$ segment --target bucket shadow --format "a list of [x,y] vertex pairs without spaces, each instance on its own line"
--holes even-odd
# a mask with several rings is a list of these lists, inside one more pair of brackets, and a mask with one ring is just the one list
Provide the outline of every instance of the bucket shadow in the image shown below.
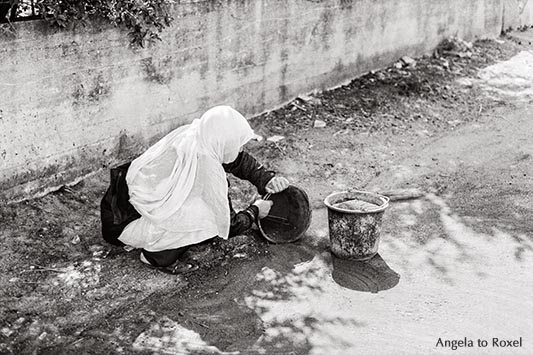
[[332,276],[335,282],[341,286],[352,290],[364,292],[376,293],[393,288],[399,283],[400,275],[391,269],[378,253],[373,258],[367,261],[359,261],[340,259],[333,255],[332,256],[333,271]]

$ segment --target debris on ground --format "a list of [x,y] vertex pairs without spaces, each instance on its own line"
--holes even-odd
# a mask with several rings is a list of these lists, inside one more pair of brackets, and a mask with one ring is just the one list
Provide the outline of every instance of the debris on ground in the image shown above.
[[280,141],[286,138],[284,136],[276,135],[275,136],[269,137],[267,140],[267,141],[275,143]]
[[374,189],[374,193],[375,192],[388,197],[391,202],[402,201],[416,199],[423,197],[425,194],[421,189],[417,188],[403,188],[405,189],[382,190],[378,189]]
[[308,112],[306,111],[308,110],[298,104],[297,105],[296,101],[294,101],[289,104],[292,105],[292,109],[290,110],[294,111],[298,109],[304,112]]
[[416,60],[412,59],[411,57],[405,56],[401,58],[402,67],[414,68],[415,67],[417,63]]
[[259,142],[263,141],[264,138],[260,135],[256,134],[255,133],[253,139]]
[[[400,65],[372,71],[355,79],[349,83],[335,89],[309,95],[301,95],[293,101],[305,111],[296,108],[291,104],[274,111],[267,112],[251,120],[264,135],[298,136],[310,127],[314,127],[315,120],[322,121],[337,134],[355,132],[374,132],[386,129],[395,132],[405,129],[421,130],[416,126],[429,124],[435,129],[445,129],[449,128],[446,117],[451,109],[465,122],[480,116],[479,105],[476,101],[477,93],[472,80],[476,78],[479,69],[501,60],[508,59],[517,53],[516,44],[507,42],[500,44],[490,40],[480,40],[474,44],[452,37],[441,44],[433,56],[426,56],[414,59],[406,56],[399,61]],[[267,145],[258,147],[258,152],[269,159],[276,159],[281,154],[299,154],[305,151],[290,138],[285,146]],[[404,67],[404,63],[411,63],[410,58],[416,62],[416,66]],[[497,104],[488,102],[482,106],[485,110]],[[472,55],[456,55],[470,51]],[[455,81],[459,79],[465,81],[461,85]]]
[[305,95],[301,95],[296,99],[305,104],[315,105],[319,105],[322,103],[320,99],[315,96]]
[[473,54],[472,50],[474,46],[473,43],[465,41],[457,37],[451,37],[444,40],[440,43],[435,52],[435,56],[456,56],[460,58],[470,58]]
[[472,79],[466,78],[460,78],[455,81],[458,83],[458,84],[467,88],[470,88],[474,86],[474,83]]
[[315,120],[313,126],[315,128],[323,128],[327,126],[326,122],[325,122],[321,120]]

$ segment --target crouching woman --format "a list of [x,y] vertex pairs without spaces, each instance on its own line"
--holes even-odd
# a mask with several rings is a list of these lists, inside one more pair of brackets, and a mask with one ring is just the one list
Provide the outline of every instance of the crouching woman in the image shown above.
[[218,236],[224,239],[240,234],[251,228],[254,222],[268,215],[272,202],[260,199],[244,210],[237,213],[233,209],[228,193],[229,183],[225,173],[230,173],[255,185],[260,194],[281,192],[289,186],[288,180],[268,171],[242,148],[255,134],[247,121],[240,113],[228,106],[218,106],[209,110],[200,118],[171,132],[132,162],[111,170],[111,183],[101,202],[102,235],[107,242],[117,245],[126,245],[141,249],[141,261],[167,273],[176,274],[193,270],[197,267],[179,260],[189,247]]

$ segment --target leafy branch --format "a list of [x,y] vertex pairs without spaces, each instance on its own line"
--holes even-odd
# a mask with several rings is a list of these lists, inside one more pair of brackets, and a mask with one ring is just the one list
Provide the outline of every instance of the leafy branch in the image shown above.
[[[129,30],[132,43],[142,47],[148,41],[159,40],[161,32],[172,23],[171,8],[175,0],[21,0],[0,0],[0,5],[10,8],[8,17],[11,21],[20,19],[41,17],[56,27],[71,29],[79,25],[85,25],[93,20],[102,20],[115,26]],[[10,21],[5,18],[0,17],[0,21]]]

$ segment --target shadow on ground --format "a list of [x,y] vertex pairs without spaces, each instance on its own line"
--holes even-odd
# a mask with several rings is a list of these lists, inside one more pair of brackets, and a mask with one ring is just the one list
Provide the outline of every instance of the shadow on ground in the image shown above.
[[[435,276],[441,278],[451,285],[469,273],[484,277],[491,268],[523,262],[533,253],[533,238],[530,212],[527,207],[518,208],[509,207],[518,195],[526,196],[530,193],[520,194],[513,191],[506,195],[503,189],[495,190],[487,186],[473,191],[465,192],[462,186],[457,186],[458,190],[451,192],[444,196],[429,194],[424,199],[394,204],[388,216],[389,220],[384,231],[385,249],[390,253],[402,256],[399,262],[409,269],[423,268],[432,270]],[[494,196],[496,190],[498,196]]]
[[361,261],[345,260],[332,256],[333,269],[332,276],[335,282],[341,286],[349,289],[357,291],[375,293],[390,289],[397,285],[400,280],[400,275],[391,269],[379,254],[367,261]]

